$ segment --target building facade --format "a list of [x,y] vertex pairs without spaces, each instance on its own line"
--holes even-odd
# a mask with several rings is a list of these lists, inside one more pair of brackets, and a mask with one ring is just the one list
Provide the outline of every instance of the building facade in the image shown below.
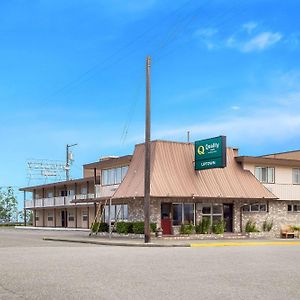
[[[227,147],[227,164],[226,168],[195,171],[194,164],[194,145],[190,143],[185,143],[161,141],[152,141],[151,146],[151,205],[150,209],[151,221],[157,224],[157,228],[162,228],[164,234],[178,234],[181,224],[197,224],[204,219],[209,219],[212,225],[224,219],[226,232],[244,232],[246,223],[250,220],[256,223],[257,229],[262,231],[264,221],[273,222],[272,233],[279,234],[281,226],[289,224],[294,225],[300,225],[300,151],[296,151],[269,155],[259,157],[239,156],[237,149]],[[25,194],[31,193],[32,199],[25,199],[25,209],[34,211],[33,226],[51,227],[90,228],[99,208],[104,210],[103,221],[108,221],[109,217],[108,199],[111,200],[110,218],[113,222],[117,219],[127,221],[143,221],[144,173],[144,144],[140,144],[135,147],[134,155],[104,158],[97,162],[89,164],[83,166],[83,178],[74,180],[23,188]]]

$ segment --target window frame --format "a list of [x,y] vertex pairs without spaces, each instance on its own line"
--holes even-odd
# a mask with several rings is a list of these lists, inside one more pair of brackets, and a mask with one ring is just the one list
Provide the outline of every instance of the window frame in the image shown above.
[[109,186],[121,184],[121,183],[125,177],[128,171],[129,166],[127,165],[125,166],[123,166],[111,168],[102,169],[101,172],[101,186]]
[[[261,183],[266,184],[275,184],[275,167],[273,166],[255,166],[254,173],[254,175],[258,181],[259,180]],[[263,180],[263,169],[266,169],[266,181]],[[272,182],[269,178],[269,171],[272,170],[273,170],[272,175]],[[257,171],[260,170],[261,170],[261,172],[260,176],[257,176]]]
[[[192,225],[195,225],[196,221],[196,205],[193,201],[193,203],[187,202],[176,202],[172,203],[172,226],[176,226],[187,225],[191,223],[185,223],[185,215],[184,206],[185,204],[189,204],[193,205],[193,220]],[[181,223],[179,224],[174,224],[173,213],[173,205],[181,205]]]
[[[290,213],[300,213],[300,204],[290,203],[288,203],[287,206],[287,212]],[[289,205],[291,208],[291,210],[289,210]],[[296,206],[296,211],[295,209]]]
[[[268,211],[268,207],[267,203],[265,203],[261,202],[263,203],[258,203],[248,204],[243,206],[243,213],[267,213]],[[252,206],[258,206],[258,210],[253,210]],[[262,209],[262,207],[265,207],[265,209]],[[247,209],[244,208],[248,207],[247,208]]]
[[[300,185],[300,168],[292,168],[292,184],[295,185]],[[294,182],[294,171],[298,170],[296,171],[298,171],[297,178],[298,176],[298,182]]]
[[47,215],[47,221],[49,222],[53,222],[54,218],[53,212],[48,212]]

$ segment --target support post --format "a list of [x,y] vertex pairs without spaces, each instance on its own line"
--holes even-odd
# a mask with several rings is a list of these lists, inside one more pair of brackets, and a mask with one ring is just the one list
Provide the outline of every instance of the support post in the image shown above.
[[110,197],[109,202],[109,238],[111,239],[112,232],[111,219],[111,212],[112,200]]
[[25,223],[27,223],[26,216],[27,218],[26,209],[26,191],[24,191],[24,226],[28,225]]
[[150,171],[151,147],[150,140],[151,122],[150,117],[151,113],[150,106],[150,64],[151,60],[150,56],[147,56],[146,63],[146,106],[145,139],[145,165],[144,188],[144,239],[145,243],[150,243]]

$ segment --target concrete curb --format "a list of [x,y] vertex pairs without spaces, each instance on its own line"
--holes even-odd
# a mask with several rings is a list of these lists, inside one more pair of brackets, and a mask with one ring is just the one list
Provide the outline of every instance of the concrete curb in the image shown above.
[[58,238],[44,237],[43,240],[48,241],[53,241],[68,242],[75,243],[92,244],[97,245],[116,246],[137,247],[151,247],[149,248],[157,247],[161,247],[159,248],[166,247],[183,247],[188,248],[186,247],[191,247],[191,244],[162,244],[150,243],[146,244],[144,243],[132,243],[122,242],[114,241],[116,242],[105,241],[85,240],[80,239],[76,239]]
[[110,246],[114,246],[137,247],[145,247],[152,248],[156,247],[161,248],[165,247],[169,248],[174,247],[188,248],[203,247],[224,247],[247,246],[275,246],[300,245],[300,241],[266,241],[258,242],[260,241],[252,242],[215,242],[211,243],[207,242],[201,243],[187,243],[173,244],[169,243],[165,244],[153,243],[146,244],[141,242],[135,242],[131,243],[122,241],[107,241],[82,239],[66,238],[60,238],[44,237],[43,240],[48,241],[56,241],[74,243],[91,244],[95,245]]
[[14,226],[15,229],[24,230],[33,230],[48,231],[52,231],[69,232],[90,232],[90,229],[78,228],[64,228],[56,227],[58,228],[52,227],[42,227],[24,226]]

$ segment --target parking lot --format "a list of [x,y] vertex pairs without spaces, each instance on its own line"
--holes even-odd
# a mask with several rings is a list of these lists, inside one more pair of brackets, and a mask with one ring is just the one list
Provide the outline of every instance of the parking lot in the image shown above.
[[87,234],[83,232],[61,232],[25,231],[5,228],[0,230],[0,299],[138,299],[219,299],[300,299],[299,283],[300,255],[300,245],[295,245],[190,248],[149,248],[104,246],[46,241],[41,240],[45,236],[83,236]]

